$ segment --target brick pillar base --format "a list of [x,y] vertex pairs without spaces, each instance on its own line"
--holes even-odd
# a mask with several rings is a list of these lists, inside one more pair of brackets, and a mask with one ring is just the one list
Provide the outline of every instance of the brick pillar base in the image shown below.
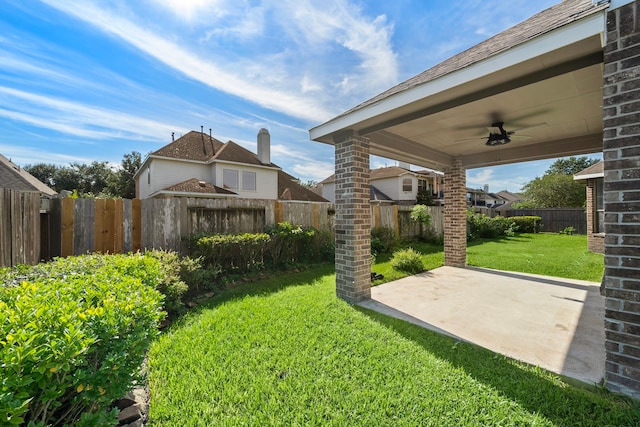
[[335,249],[336,290],[337,296],[349,302],[354,303],[371,297],[370,266],[371,257],[370,248],[371,218],[369,177],[370,173],[369,164],[369,146],[368,139],[347,134],[335,138],[335,172],[336,176],[335,191],[336,198]]
[[640,52],[640,1],[634,1],[607,13],[607,28],[604,64],[604,140],[603,155],[604,159],[605,221],[605,285],[606,307],[605,313],[606,355],[605,375],[607,387],[614,391],[640,398],[640,144]]
[[444,179],[444,194],[445,198],[444,213],[444,241],[445,265],[456,267],[466,267],[466,169],[463,167],[461,159],[457,158],[451,167],[445,170]]

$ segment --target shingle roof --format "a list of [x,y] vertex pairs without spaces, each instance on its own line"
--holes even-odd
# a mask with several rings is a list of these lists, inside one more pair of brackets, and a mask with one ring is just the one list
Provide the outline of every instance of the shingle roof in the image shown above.
[[49,196],[57,195],[57,193],[25,170],[11,162],[8,158],[0,154],[0,187],[5,188],[22,191],[37,191]]
[[547,9],[516,25],[450,58],[366,101],[342,114],[338,117],[345,115],[380,101],[393,95],[436,79],[450,73],[469,66],[547,33],[604,9],[608,6],[608,2],[595,3],[591,0],[565,0],[560,3]]
[[216,139],[202,132],[191,131],[169,144],[152,153],[152,155],[180,159],[202,161],[207,161],[212,158],[215,154],[221,150],[223,143]]
[[206,162],[215,160],[226,161],[279,168],[274,164],[263,165],[255,154],[234,142],[230,141],[224,143],[202,132],[191,131],[167,145],[152,153],[152,155],[182,160],[190,160]]
[[[413,174],[418,173],[396,166],[386,167],[374,169],[370,170],[370,180],[374,180],[387,178],[392,177],[397,177],[406,174]],[[322,181],[318,184],[322,184],[335,182],[335,174],[333,174]]]
[[199,180],[197,178],[193,178],[168,187],[163,190],[162,191],[209,194],[236,195],[236,193],[220,187],[215,186],[207,182]]
[[279,169],[278,174],[278,200],[295,200],[317,202],[329,202],[326,199],[309,189],[297,183],[294,177]]
[[370,200],[385,201],[392,201],[394,200],[376,187],[372,185],[370,185]]
[[222,147],[213,157],[213,159],[218,160],[235,162],[256,165],[268,166],[277,168],[278,166],[272,163],[265,165],[258,159],[257,155],[232,141],[227,141]]
[[597,177],[604,177],[604,164],[601,160],[600,162],[596,163],[581,171],[574,175],[575,180],[585,179]]

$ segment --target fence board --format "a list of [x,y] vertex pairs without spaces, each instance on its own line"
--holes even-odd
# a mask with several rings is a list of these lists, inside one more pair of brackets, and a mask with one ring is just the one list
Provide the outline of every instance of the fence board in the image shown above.
[[64,198],[61,202],[61,256],[64,257],[74,255],[74,199],[68,198]]
[[0,266],[5,267],[11,266],[12,250],[11,227],[10,202],[10,194],[11,190],[7,189],[0,189]]
[[133,199],[131,202],[131,224],[132,242],[132,246],[131,250],[135,252],[142,250],[142,222],[141,203],[141,199]]
[[128,253],[132,251],[132,200],[128,199],[122,199],[122,230],[122,253]]
[[72,228],[73,232],[73,255],[79,255],[94,252],[95,218],[94,205],[95,201],[91,199],[64,199],[73,201],[73,224]]
[[541,217],[542,227],[542,232],[560,232],[569,227],[573,227],[577,234],[587,234],[586,215],[586,211],[582,208],[561,208],[559,209],[515,209],[506,211],[506,216],[537,216]]

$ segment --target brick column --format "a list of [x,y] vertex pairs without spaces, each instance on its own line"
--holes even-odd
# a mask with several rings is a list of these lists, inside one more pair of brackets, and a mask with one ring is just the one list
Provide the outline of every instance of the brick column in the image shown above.
[[344,134],[334,137],[335,149],[335,201],[336,205],[335,246],[336,294],[347,302],[354,303],[371,297],[370,266],[371,257],[370,250],[371,216],[369,178],[370,173],[369,160],[369,143],[367,138],[355,136],[351,134]]
[[456,267],[466,267],[466,169],[463,167],[461,158],[456,158],[452,166],[446,169],[444,175],[444,241],[445,265]]
[[604,138],[603,155],[604,159],[605,231],[605,292],[606,300],[605,323],[606,370],[607,386],[612,390],[640,398],[640,102],[640,0],[607,12],[606,41],[604,63]]

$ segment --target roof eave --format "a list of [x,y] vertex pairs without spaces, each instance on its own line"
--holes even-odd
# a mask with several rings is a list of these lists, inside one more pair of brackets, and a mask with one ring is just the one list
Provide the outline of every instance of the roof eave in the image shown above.
[[563,26],[480,61],[458,70],[395,94],[374,103],[340,116],[313,128],[309,132],[311,140],[333,145],[333,134],[347,130],[357,129],[359,124],[381,117],[402,107],[434,95],[443,93],[470,81],[477,80],[516,65],[597,35],[602,36],[605,27],[606,9],[588,15],[582,19]]

